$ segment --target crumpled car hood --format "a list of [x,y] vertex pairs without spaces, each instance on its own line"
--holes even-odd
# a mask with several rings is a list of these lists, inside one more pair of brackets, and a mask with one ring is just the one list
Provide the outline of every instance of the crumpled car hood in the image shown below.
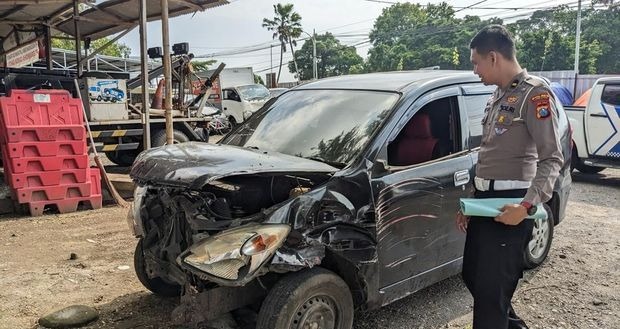
[[151,149],[141,153],[135,161],[130,173],[132,179],[141,182],[154,182],[160,184],[195,187],[199,188],[210,181],[229,176],[262,173],[333,173],[339,170],[327,164],[316,161],[274,152],[263,151],[219,144],[211,144],[199,142],[191,142],[182,144],[168,145]]

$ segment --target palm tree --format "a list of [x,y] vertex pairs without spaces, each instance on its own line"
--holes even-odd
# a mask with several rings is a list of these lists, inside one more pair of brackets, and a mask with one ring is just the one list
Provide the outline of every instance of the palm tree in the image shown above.
[[295,39],[299,37],[302,33],[301,22],[301,16],[297,13],[293,11],[293,4],[287,4],[283,5],[279,3],[273,6],[275,15],[273,19],[264,18],[263,21],[262,26],[273,32],[273,39],[278,38],[281,46],[280,63],[276,83],[280,82],[279,81],[282,65],[283,53],[287,51],[287,42],[289,45],[292,53],[296,73],[299,73],[293,47],[297,45]]

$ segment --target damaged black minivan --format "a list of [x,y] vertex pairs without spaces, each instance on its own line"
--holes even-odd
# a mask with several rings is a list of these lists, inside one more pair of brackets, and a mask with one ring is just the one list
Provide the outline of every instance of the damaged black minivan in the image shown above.
[[[252,304],[257,311],[256,327],[261,329],[308,328],[352,328],[354,310],[376,309],[460,272],[465,235],[458,231],[453,221],[461,197],[469,197],[482,130],[481,122],[485,105],[493,90],[471,72],[434,70],[367,74],[330,78],[295,87],[269,102],[217,144],[187,143],[160,147],[141,153],[130,173],[137,186],[129,223],[139,240],[134,257],[138,279],[152,292],[166,296],[182,296],[180,305],[172,315],[181,321],[200,321]],[[551,244],[554,226],[562,220],[570,188],[570,132],[566,116],[560,104],[560,133],[566,161],[548,205],[551,219],[537,221],[526,254],[526,263],[533,268],[545,260]]]

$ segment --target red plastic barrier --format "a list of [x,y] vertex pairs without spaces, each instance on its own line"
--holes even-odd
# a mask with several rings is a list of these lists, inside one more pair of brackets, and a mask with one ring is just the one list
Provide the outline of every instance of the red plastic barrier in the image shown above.
[[81,101],[77,98],[72,98],[69,92],[65,90],[42,90],[36,91],[16,90],[12,90],[10,97],[0,97],[0,112],[5,127],[46,126],[73,125],[83,125],[83,113]]
[[67,213],[76,211],[80,203],[85,203],[89,205],[91,209],[98,209],[102,207],[102,196],[89,196],[91,197],[73,198],[61,200],[47,201],[35,201],[29,203],[29,207],[31,216],[41,216],[47,206],[54,206],[58,209],[59,213]]
[[10,166],[11,173],[18,174],[30,172],[53,171],[72,169],[86,169],[89,165],[89,159],[88,155],[80,155],[49,157],[43,157],[39,158],[35,157],[9,158],[7,154],[3,154],[3,162],[5,167]]
[[[11,187],[17,189],[33,187],[60,185],[81,183],[85,183],[90,179],[89,174],[89,170],[83,169],[71,169],[69,170],[30,172],[18,174],[9,173],[9,177],[5,177]],[[5,173],[11,171],[5,169]]]
[[87,155],[87,149],[85,141],[71,141],[49,142],[28,142],[10,143],[5,146],[8,154],[9,158],[38,157],[50,157],[76,155]]
[[1,136],[5,139],[2,141],[6,143],[23,142],[48,141],[84,141],[86,136],[85,129],[83,126],[30,126],[26,127],[6,127]]
[[91,182],[85,182],[87,183],[47,186],[17,189],[15,192],[19,204],[41,201],[52,201],[76,198],[88,197],[91,196]]

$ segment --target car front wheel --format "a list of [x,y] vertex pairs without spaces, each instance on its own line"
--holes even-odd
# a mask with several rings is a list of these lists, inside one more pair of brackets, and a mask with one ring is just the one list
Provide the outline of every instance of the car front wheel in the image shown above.
[[535,268],[542,264],[548,255],[552,242],[554,230],[554,218],[551,209],[544,203],[544,207],[548,215],[548,219],[535,219],[530,241],[526,244],[524,258],[526,268],[531,269]]
[[311,269],[289,274],[276,283],[264,300],[258,315],[256,329],[294,329],[313,328],[348,329],[352,328],[354,309],[352,298],[348,285],[337,275],[327,270],[315,267]]
[[141,238],[136,247],[134,255],[134,264],[136,275],[144,287],[157,295],[164,297],[177,297],[181,295],[181,286],[170,282],[159,277],[150,277],[147,272],[145,258],[144,260],[143,241]]

